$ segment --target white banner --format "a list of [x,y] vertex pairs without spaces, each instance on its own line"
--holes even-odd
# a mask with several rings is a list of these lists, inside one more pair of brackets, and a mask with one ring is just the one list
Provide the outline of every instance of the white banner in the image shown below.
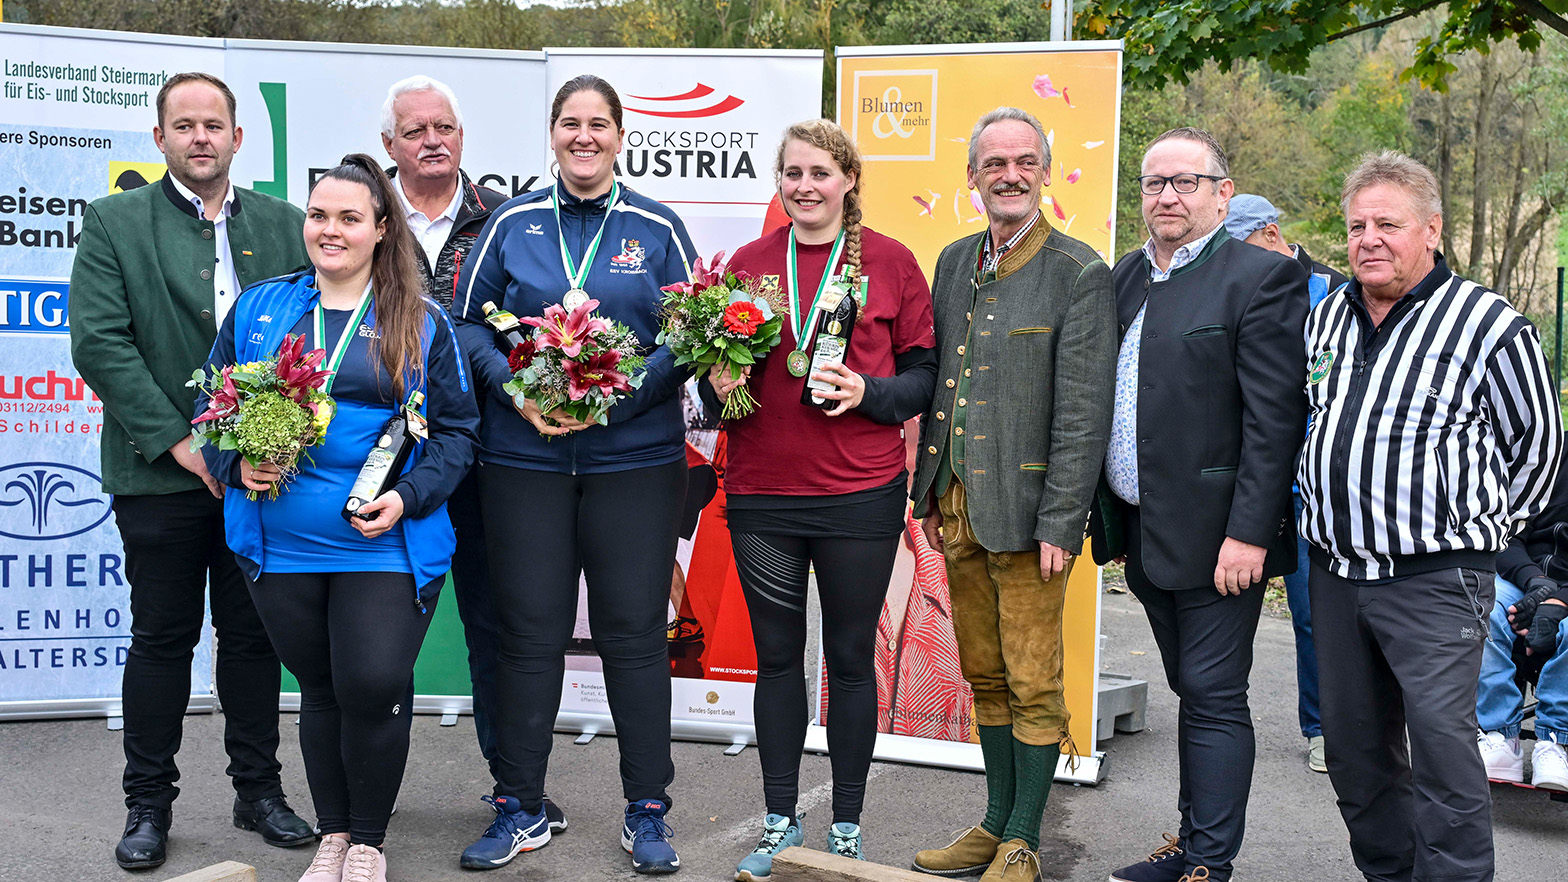
[[[70,268],[86,204],[115,190],[141,184],[162,174],[163,160],[152,139],[155,95],[166,77],[182,70],[222,70],[222,42],[99,32],[0,26],[0,243],[0,717],[51,704],[83,711],[82,701],[101,699],[98,709],[109,713],[117,701],[130,635],[129,590],[124,571],[123,548],[98,474],[102,407],[71,366],[66,309]],[[193,663],[192,696],[211,696],[211,642],[203,640]]]
[[719,250],[730,252],[761,235],[762,222],[775,193],[773,161],[783,129],[793,122],[821,117],[821,50],[693,50],[549,48],[548,52],[548,94],[579,74],[596,74],[614,85],[623,103],[626,137],[618,165],[618,176],[638,191],[670,206],[681,216],[703,257],[710,257]]

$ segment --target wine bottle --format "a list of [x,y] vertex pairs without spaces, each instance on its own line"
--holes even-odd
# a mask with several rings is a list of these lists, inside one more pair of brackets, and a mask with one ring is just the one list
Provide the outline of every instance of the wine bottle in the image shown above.
[[487,301],[481,306],[485,320],[493,329],[500,344],[508,354],[525,341],[527,334],[523,326],[512,313],[499,309],[493,302]]
[[361,514],[360,509],[392,488],[401,476],[404,467],[415,445],[415,432],[411,427],[411,420],[423,419],[416,414],[425,396],[416,390],[411,395],[407,407],[399,409],[385,424],[353,484],[348,498],[341,512],[345,520],[356,517],[366,521],[375,520],[379,513]]
[[824,302],[817,322],[807,379],[801,394],[801,404],[830,410],[839,404],[838,400],[820,397],[817,393],[836,388],[831,382],[811,379],[811,374],[820,370],[825,363],[837,363],[842,364],[847,353],[858,309],[858,304],[855,297],[841,291],[837,303],[830,306]]

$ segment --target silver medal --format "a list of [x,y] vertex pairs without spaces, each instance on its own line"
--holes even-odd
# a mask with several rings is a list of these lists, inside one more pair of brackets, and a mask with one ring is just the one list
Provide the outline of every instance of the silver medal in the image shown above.
[[575,311],[590,299],[588,293],[583,289],[574,287],[565,294],[562,301],[563,306],[569,311]]

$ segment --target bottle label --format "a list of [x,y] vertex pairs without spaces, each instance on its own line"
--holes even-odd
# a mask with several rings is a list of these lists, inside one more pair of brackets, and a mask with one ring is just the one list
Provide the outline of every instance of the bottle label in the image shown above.
[[385,446],[378,445],[372,449],[358,475],[349,494],[351,499],[355,498],[372,502],[378,494],[390,470],[395,458],[394,454]]
[[485,316],[484,320],[498,331],[505,331],[520,327],[520,323],[511,312],[498,309]]
[[[815,373],[828,363],[842,363],[847,347],[847,341],[842,337],[829,334],[819,334],[816,343],[809,371]],[[808,378],[807,387],[813,391],[812,402],[818,403],[827,400],[817,395],[814,391],[824,391],[836,388],[834,383]]]

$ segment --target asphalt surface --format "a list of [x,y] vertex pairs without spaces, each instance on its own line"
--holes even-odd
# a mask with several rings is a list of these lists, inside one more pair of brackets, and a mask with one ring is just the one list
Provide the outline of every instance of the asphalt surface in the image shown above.
[[[225,778],[220,716],[187,717],[169,861],[160,869],[134,874],[117,869],[111,856],[125,817],[118,783],[123,763],[119,737],[100,720],[0,723],[0,880],[164,880],[227,859],[253,864],[264,882],[292,882],[305,870],[311,849],[275,849],[231,826],[232,791]],[[1176,827],[1175,698],[1164,685],[1158,654],[1140,606],[1126,594],[1103,597],[1104,669],[1151,681],[1146,730],[1101,743],[1109,758],[1107,779],[1099,787],[1056,786],[1041,831],[1045,879],[1103,882],[1112,868],[1140,859]],[[1358,879],[1327,776],[1308,771],[1297,724],[1292,639],[1288,621],[1265,617],[1259,632],[1251,695],[1259,742],[1246,843],[1236,864],[1235,879],[1285,882]],[[476,880],[482,875],[457,868],[458,852],[482,832],[492,814],[479,798],[490,786],[468,717],[445,729],[434,716],[415,720],[409,769],[387,844],[391,880]],[[587,880],[635,878],[618,840],[621,810],[615,739],[600,737],[584,747],[559,734],[549,777],[550,791],[568,813],[570,828],[545,847],[481,877],[488,880]],[[720,745],[675,743],[677,778],[670,819],[684,866],[676,879],[730,879],[735,863],[754,843],[760,826],[761,788],[755,750],[725,758]],[[984,808],[983,778],[977,774],[879,762],[872,769],[863,821],[870,859],[904,867],[917,849],[946,844],[949,832],[976,822]],[[1568,858],[1568,803],[1549,802],[1546,793],[1494,786],[1494,821],[1499,881],[1563,879]],[[802,763],[802,790],[809,847],[823,848],[828,822],[829,760],[809,754]],[[313,818],[291,714],[284,717],[284,783],[296,810]]]

